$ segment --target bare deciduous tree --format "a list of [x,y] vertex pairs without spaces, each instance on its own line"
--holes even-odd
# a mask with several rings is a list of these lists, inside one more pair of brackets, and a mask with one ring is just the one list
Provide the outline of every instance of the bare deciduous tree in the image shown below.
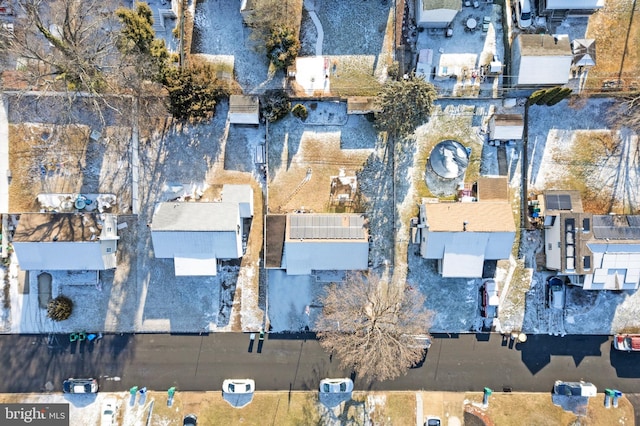
[[640,132],[640,95],[633,95],[635,96],[630,96],[625,99],[623,107],[623,112],[622,116],[617,115],[621,120],[622,123],[637,132]]
[[323,299],[323,311],[316,324],[321,345],[326,350],[336,354],[344,368],[352,368],[360,375],[379,381],[396,378],[424,358],[425,348],[416,342],[414,335],[426,335],[431,324],[432,313],[424,307],[425,298],[418,290],[408,286],[401,287],[385,282],[378,276],[373,274],[354,273],[348,275],[344,283],[330,285]]
[[102,0],[15,0],[16,18],[12,28],[3,27],[0,31],[0,56],[6,69],[14,69],[11,89],[40,91],[35,93],[56,92],[66,104],[60,107],[70,109],[78,97],[84,97],[104,122],[103,110],[107,109],[125,114],[129,111],[118,111],[118,106],[113,103],[113,94],[121,93],[120,79],[125,66],[115,44],[121,26],[113,12],[116,7]]
[[61,81],[75,89],[93,92],[102,92],[107,82],[104,74],[118,66],[118,56],[115,47],[115,34],[119,26],[108,3],[101,0],[18,0],[18,16],[13,31],[3,33],[3,45],[7,57],[18,61],[18,65],[24,65],[24,74],[31,77],[33,85],[40,87],[45,83]]

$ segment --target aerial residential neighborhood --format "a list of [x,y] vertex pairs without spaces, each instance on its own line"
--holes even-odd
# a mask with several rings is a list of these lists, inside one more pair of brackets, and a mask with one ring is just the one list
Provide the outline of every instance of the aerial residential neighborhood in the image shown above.
[[1,81],[0,128],[1,301],[0,354],[6,372],[0,394],[6,421],[23,420],[33,410],[32,424],[173,425],[260,424],[491,425],[636,424],[640,416],[640,372],[633,352],[640,351],[640,82],[637,46],[640,28],[635,1],[621,0],[121,0],[0,0]]

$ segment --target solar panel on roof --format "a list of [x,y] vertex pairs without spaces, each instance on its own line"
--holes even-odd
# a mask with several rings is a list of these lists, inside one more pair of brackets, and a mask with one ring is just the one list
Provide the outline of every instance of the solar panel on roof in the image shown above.
[[552,210],[571,210],[572,208],[571,199],[570,195],[566,194],[546,194],[546,205],[547,209]]

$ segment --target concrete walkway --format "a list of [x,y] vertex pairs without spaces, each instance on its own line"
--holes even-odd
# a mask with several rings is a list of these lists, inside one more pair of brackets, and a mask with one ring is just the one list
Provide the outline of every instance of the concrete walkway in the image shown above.
[[324,36],[322,25],[315,11],[316,9],[316,0],[304,0],[304,6],[307,10],[316,28],[317,32],[317,37],[315,51],[315,56],[322,56],[322,48]]
[[0,213],[8,213],[9,209],[9,197],[8,192],[10,167],[9,164],[9,156],[8,127],[7,111],[3,95],[0,101]]

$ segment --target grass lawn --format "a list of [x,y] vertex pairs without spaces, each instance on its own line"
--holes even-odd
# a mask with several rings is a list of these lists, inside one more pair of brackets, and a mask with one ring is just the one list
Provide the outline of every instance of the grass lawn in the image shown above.
[[633,11],[634,1],[630,0],[607,0],[603,8],[590,17],[586,38],[592,38],[596,40],[596,65],[590,70],[586,85],[587,89],[600,90],[604,81],[611,80],[617,80],[619,73],[623,82],[621,90],[629,90],[631,86],[639,87],[640,81],[637,71],[640,66],[640,52],[637,47],[640,40],[640,14],[636,12],[634,17]]

